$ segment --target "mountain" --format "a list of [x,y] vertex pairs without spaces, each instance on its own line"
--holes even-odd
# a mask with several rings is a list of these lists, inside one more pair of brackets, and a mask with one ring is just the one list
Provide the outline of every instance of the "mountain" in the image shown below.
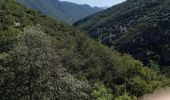
[[99,11],[104,10],[101,8],[95,7],[91,7],[91,6],[84,4],[86,5],[81,5],[69,2],[62,1],[56,0],[48,0],[48,2],[45,0],[16,0],[22,4],[26,5],[26,6],[40,11],[44,14],[56,19],[59,19],[67,22],[72,23],[76,21],[86,17],[90,15]]
[[87,32],[90,36],[103,43],[111,47],[115,48],[121,52],[130,54],[137,59],[139,59],[144,62],[145,66],[146,65],[152,66],[153,64],[158,66],[162,69],[167,68],[168,70],[168,66],[170,66],[170,32],[170,1],[168,0],[128,0],[120,4],[114,6],[106,10],[90,16],[86,18],[75,23],[74,25]]
[[36,11],[34,11],[21,5],[14,0],[0,0],[0,71],[0,100],[113,100],[111,99],[120,100],[124,100],[128,98],[130,100],[137,100],[137,98],[145,94],[153,92],[156,88],[167,87],[170,85],[170,79],[161,74],[158,70],[154,70],[145,66],[140,61],[133,59],[129,54],[122,54],[98,43],[76,28],[60,21],[52,19]]
[[111,8],[109,7],[105,6],[107,7],[100,7],[105,10],[106,9]]

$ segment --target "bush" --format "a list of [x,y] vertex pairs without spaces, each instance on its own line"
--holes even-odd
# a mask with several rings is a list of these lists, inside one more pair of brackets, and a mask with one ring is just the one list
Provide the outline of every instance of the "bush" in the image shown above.
[[102,83],[96,83],[93,90],[91,95],[94,99],[95,100],[112,100],[112,96],[113,98],[111,91],[106,88]]

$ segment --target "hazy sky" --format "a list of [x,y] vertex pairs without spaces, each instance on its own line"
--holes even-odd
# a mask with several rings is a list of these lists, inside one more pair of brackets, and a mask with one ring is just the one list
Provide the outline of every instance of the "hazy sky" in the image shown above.
[[92,6],[99,6],[100,7],[111,6],[122,2],[126,0],[59,0],[62,1],[67,1],[76,3],[81,4],[88,4]]

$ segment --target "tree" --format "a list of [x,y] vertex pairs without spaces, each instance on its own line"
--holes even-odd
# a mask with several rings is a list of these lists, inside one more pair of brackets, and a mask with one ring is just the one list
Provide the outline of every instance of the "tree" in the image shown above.
[[[7,97],[13,99],[21,98],[25,98],[31,100],[38,100],[36,99],[42,100],[46,100],[50,98],[51,98],[51,91],[50,86],[52,82],[52,78],[51,76],[53,68],[53,67],[58,65],[59,63],[59,59],[57,55],[53,53],[52,45],[50,39],[50,37],[48,36],[40,30],[40,28],[29,27],[24,29],[24,32],[20,33],[17,37],[16,35],[16,41],[13,47],[15,47],[9,52],[10,58],[9,56],[7,63],[3,66],[7,66],[3,68],[9,69],[8,70],[6,74],[8,73],[10,77],[9,78],[4,77],[4,85],[8,86],[6,87],[3,92],[6,93]],[[7,92],[7,89],[9,89],[9,92]]]
[[88,92],[90,91],[90,86],[87,81],[83,81],[76,79],[73,75],[69,74],[65,68],[64,68],[60,62],[60,57],[58,53],[57,48],[55,48],[54,42],[52,45],[52,40],[48,35],[41,31],[40,26],[35,26],[37,27],[30,27],[24,28],[24,31],[22,32],[17,36],[16,35],[16,40],[13,47],[15,47],[9,52],[0,54],[0,71],[3,73],[0,73],[0,89],[1,87],[0,94],[1,95],[0,99],[5,100],[20,100],[18,99],[25,100],[53,100],[57,99],[61,100],[65,99],[82,100],[90,99],[89,98]]

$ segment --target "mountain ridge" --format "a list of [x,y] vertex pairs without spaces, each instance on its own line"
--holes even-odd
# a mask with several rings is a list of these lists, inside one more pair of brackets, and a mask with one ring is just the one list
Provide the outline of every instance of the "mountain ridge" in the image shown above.
[[22,4],[26,5],[26,6],[40,11],[46,15],[47,15],[55,19],[59,19],[67,22],[72,23],[85,17],[92,14],[97,12],[103,10],[102,8],[94,7],[92,7],[86,4],[82,5],[77,4],[69,2],[56,0],[48,0],[48,2],[45,1],[47,0],[16,0]]
[[146,64],[150,65],[149,63],[153,61],[153,62],[157,63],[160,68],[164,66],[169,66],[170,64],[168,63],[170,58],[169,53],[169,37],[170,19],[170,15],[169,13],[170,9],[169,4],[170,6],[170,2],[165,0],[149,0],[151,1],[143,0],[128,0],[124,2],[106,10],[107,11],[102,11],[98,13],[85,18],[85,19],[79,21],[74,24],[76,26],[83,30],[87,31],[89,35],[97,40],[122,52],[132,54],[136,59],[140,59],[142,61]]

